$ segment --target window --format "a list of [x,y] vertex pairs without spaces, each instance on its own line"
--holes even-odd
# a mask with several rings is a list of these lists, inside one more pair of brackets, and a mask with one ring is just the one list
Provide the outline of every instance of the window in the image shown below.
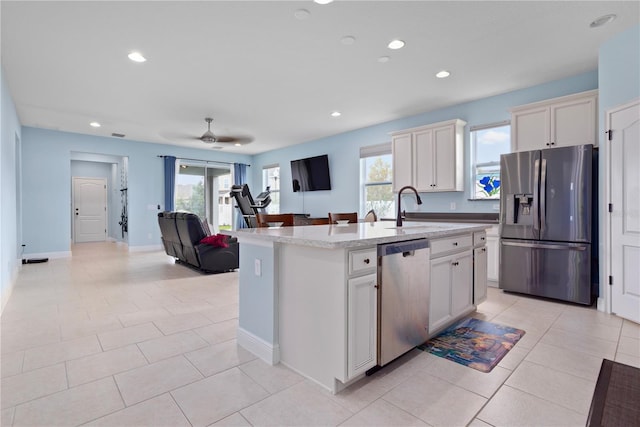
[[374,210],[378,218],[387,217],[394,217],[395,201],[392,186],[392,164],[391,143],[387,143],[373,146],[361,147],[360,152],[360,188],[361,186],[360,216],[364,216],[369,210]]
[[471,132],[472,164],[472,190],[471,199],[478,200],[492,200],[500,198],[500,154],[510,153],[510,125],[507,121],[502,123],[472,127]]
[[232,219],[232,206],[230,202],[230,191],[231,173],[229,167],[225,165],[209,164],[202,162],[181,162],[176,176],[175,197],[175,210],[195,213],[202,219],[206,219],[210,226],[212,232],[231,229]]
[[263,167],[263,188],[269,187],[271,192],[270,194],[271,202],[266,209],[267,213],[272,214],[280,213],[280,170],[279,165],[271,165]]

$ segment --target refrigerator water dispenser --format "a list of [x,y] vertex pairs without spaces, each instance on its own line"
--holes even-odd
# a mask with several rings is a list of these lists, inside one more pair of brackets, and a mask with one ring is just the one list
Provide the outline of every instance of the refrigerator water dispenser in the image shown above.
[[516,224],[531,225],[533,224],[532,207],[533,200],[534,198],[532,194],[508,194],[506,199],[507,203],[507,224]]

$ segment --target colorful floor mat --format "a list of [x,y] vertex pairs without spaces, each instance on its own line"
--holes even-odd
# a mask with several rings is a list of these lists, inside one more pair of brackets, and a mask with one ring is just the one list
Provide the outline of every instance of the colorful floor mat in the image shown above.
[[490,372],[526,332],[518,329],[473,318],[468,318],[453,325],[437,336],[418,347],[419,349],[486,373]]

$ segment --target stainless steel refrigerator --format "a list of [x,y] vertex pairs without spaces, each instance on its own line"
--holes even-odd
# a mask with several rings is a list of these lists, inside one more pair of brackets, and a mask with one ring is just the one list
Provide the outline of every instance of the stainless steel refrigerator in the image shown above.
[[506,154],[501,156],[500,247],[500,266],[499,287],[504,290],[591,305],[597,288],[597,258],[594,267],[592,260],[597,252],[597,230],[593,226],[597,221],[593,213],[597,196],[597,173],[596,152],[591,145],[581,145]]

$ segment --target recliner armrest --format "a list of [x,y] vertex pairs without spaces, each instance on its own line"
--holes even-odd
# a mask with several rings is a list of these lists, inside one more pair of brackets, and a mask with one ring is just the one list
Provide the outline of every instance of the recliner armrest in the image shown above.
[[229,248],[216,247],[205,244],[199,244],[195,245],[195,249],[200,261],[200,268],[209,272],[223,272],[239,268],[239,244],[235,241],[229,241]]

